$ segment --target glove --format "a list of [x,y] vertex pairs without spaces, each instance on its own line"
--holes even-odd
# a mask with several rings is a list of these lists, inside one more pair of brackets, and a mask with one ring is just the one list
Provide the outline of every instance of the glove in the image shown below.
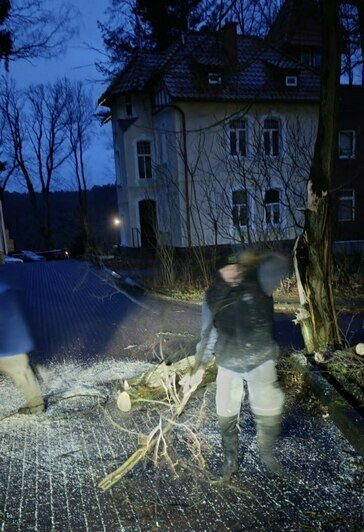
[[205,369],[201,368],[194,373],[190,375],[185,375],[179,382],[179,383],[182,388],[184,397],[187,393],[188,393],[197,389],[198,385],[202,382],[204,374],[204,370]]

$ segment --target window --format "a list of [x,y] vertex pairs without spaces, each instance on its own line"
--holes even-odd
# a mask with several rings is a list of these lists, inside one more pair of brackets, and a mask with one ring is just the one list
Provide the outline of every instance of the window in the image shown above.
[[278,119],[274,119],[264,119],[264,129],[263,133],[264,137],[264,152],[266,156],[275,157],[279,156],[279,123]]
[[355,158],[355,131],[339,131],[339,158]]
[[222,81],[222,77],[221,74],[217,73],[209,73],[208,76],[208,84],[211,85],[221,85]]
[[293,75],[286,75],[285,78],[285,85],[289,87],[297,87],[298,85],[298,80],[297,76]]
[[154,95],[153,104],[154,110],[155,110],[161,107],[170,103],[170,97],[164,85],[160,84],[156,87],[156,89]]
[[229,121],[229,134],[230,150],[230,154],[234,156],[246,156],[247,151],[246,140],[246,121],[243,119],[237,119]]
[[267,224],[275,225],[280,224],[281,220],[280,203],[279,190],[274,189],[270,189],[265,192],[264,202],[266,221]]
[[132,99],[130,95],[126,95],[128,96],[125,96],[125,110],[126,116],[132,116],[133,114],[133,112]]
[[233,223],[235,227],[247,226],[248,222],[248,207],[247,194],[246,190],[239,189],[241,190],[236,190],[232,192],[233,216]]
[[338,221],[354,221],[355,217],[355,195],[354,190],[350,189],[344,189],[339,192],[338,199]]
[[152,176],[151,152],[151,143],[148,141],[138,141],[137,144],[138,169],[140,179],[151,178]]

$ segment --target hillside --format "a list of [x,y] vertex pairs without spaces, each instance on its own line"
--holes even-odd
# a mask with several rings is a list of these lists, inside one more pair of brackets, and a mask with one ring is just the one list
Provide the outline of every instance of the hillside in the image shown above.
[[[117,213],[117,207],[116,190],[114,185],[106,185],[104,186],[96,186],[88,191],[89,216],[92,234],[96,244],[104,253],[110,250],[112,246],[118,242],[118,233],[112,223],[113,218]],[[36,227],[28,195],[23,193],[11,192],[5,192],[3,203],[5,222],[10,234],[10,238],[14,240],[15,249],[29,249],[37,251],[44,249]],[[77,191],[56,191],[51,193],[52,217],[52,226],[55,248],[66,247],[71,250],[76,249],[81,227],[78,212]]]

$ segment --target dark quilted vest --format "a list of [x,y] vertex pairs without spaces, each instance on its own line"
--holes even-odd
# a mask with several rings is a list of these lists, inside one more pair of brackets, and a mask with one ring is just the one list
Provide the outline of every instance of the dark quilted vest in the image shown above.
[[214,324],[218,332],[218,338],[215,348],[215,353],[217,364],[228,369],[241,372],[248,371],[270,359],[275,359],[277,352],[277,347],[274,340],[273,325],[273,298],[265,294],[261,288],[257,276],[257,269],[246,270],[242,283],[234,287],[227,284],[219,274],[214,284],[207,293],[207,302],[214,315]]

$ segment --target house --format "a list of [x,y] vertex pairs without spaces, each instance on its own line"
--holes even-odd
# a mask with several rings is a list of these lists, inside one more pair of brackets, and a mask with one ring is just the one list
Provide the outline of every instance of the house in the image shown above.
[[[307,181],[317,130],[320,84],[321,45],[320,26],[314,0],[307,2],[302,13],[302,2],[287,0],[266,39],[238,34],[235,23],[229,22],[218,33],[190,32],[163,52],[139,50],[111,84],[98,102],[109,108],[112,125],[122,246],[147,247],[162,243],[177,247],[293,239],[302,230]],[[362,196],[363,168],[360,150],[364,140],[355,111],[351,106],[352,92],[356,94],[358,108],[363,109],[362,87],[342,87],[342,126],[339,136],[339,156],[336,174],[338,224],[336,228],[338,238],[343,241],[353,239],[363,242],[362,215],[355,206]]]
[[338,153],[333,180],[333,188],[335,192],[335,204],[336,212],[334,228],[334,250],[340,252],[356,252],[364,250],[364,211],[363,207],[364,201],[364,95],[363,86],[357,85],[355,86],[342,86],[340,98],[340,114],[339,119],[340,127],[338,143]]

